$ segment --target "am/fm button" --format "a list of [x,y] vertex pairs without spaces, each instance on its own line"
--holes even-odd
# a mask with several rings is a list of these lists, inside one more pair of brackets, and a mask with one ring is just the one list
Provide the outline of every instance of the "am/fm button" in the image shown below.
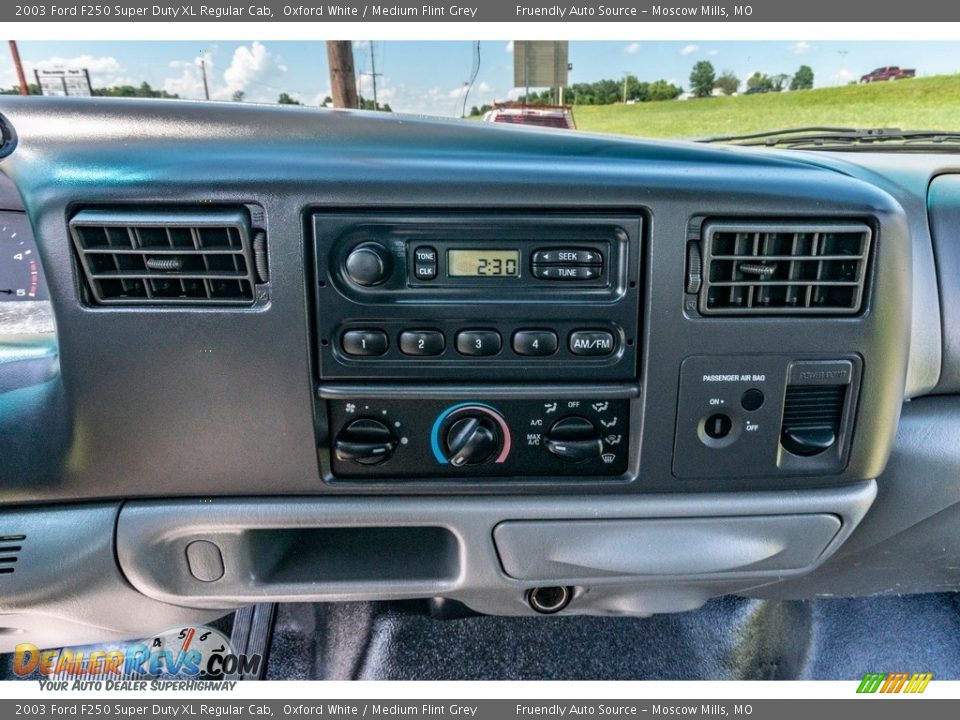
[[602,356],[611,354],[614,350],[616,342],[613,333],[603,330],[579,330],[570,333],[568,340],[569,349],[572,354],[584,356]]

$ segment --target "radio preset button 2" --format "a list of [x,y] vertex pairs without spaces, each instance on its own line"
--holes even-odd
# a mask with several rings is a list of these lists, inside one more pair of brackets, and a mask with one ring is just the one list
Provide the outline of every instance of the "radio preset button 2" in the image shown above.
[[605,330],[580,330],[569,333],[568,346],[572,354],[584,356],[603,356],[611,354],[615,348],[616,342],[613,333]]
[[400,333],[399,344],[401,352],[406,355],[417,356],[433,356],[442,354],[445,348],[445,340],[442,332],[434,330],[407,330]]
[[501,337],[498,332],[491,330],[465,330],[458,333],[456,337],[456,349],[461,355],[476,356],[491,356],[499,353],[502,345]]
[[558,348],[558,338],[556,333],[550,330],[521,330],[514,333],[512,340],[513,351],[518,355],[531,356],[548,356],[554,354]]
[[347,330],[341,337],[341,346],[345,354],[353,356],[379,356],[386,353],[389,345],[388,335],[381,330]]

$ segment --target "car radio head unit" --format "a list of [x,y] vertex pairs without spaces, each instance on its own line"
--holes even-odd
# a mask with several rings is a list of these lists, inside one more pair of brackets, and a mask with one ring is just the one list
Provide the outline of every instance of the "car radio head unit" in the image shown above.
[[318,212],[312,216],[320,380],[337,379],[556,381],[627,381],[637,378],[639,323],[641,218],[602,214],[462,213],[458,214],[398,213],[355,212]]

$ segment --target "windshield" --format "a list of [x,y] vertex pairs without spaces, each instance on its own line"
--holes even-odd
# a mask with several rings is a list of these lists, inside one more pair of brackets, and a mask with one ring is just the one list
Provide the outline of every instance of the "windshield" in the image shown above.
[[[936,131],[939,139],[885,137],[885,149],[894,143],[906,149],[953,146],[960,123],[956,42],[728,41],[502,41],[376,41],[122,42],[116,41],[20,42],[19,55],[0,66],[0,89],[4,94],[125,96],[330,107],[343,107],[460,119],[472,122],[649,137],[739,142],[769,134],[751,145],[822,149],[864,144],[876,140],[875,130]],[[802,142],[780,142],[780,132],[803,128]]]

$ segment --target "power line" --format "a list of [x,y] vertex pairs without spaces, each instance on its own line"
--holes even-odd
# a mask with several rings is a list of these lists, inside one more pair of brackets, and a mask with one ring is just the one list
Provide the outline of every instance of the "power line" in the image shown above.
[[470,79],[466,85],[466,89],[463,95],[463,101],[461,113],[461,117],[466,117],[466,112],[465,111],[468,97],[474,83],[479,73],[481,61],[480,48],[480,41],[475,41],[475,51],[472,69],[472,73]]

